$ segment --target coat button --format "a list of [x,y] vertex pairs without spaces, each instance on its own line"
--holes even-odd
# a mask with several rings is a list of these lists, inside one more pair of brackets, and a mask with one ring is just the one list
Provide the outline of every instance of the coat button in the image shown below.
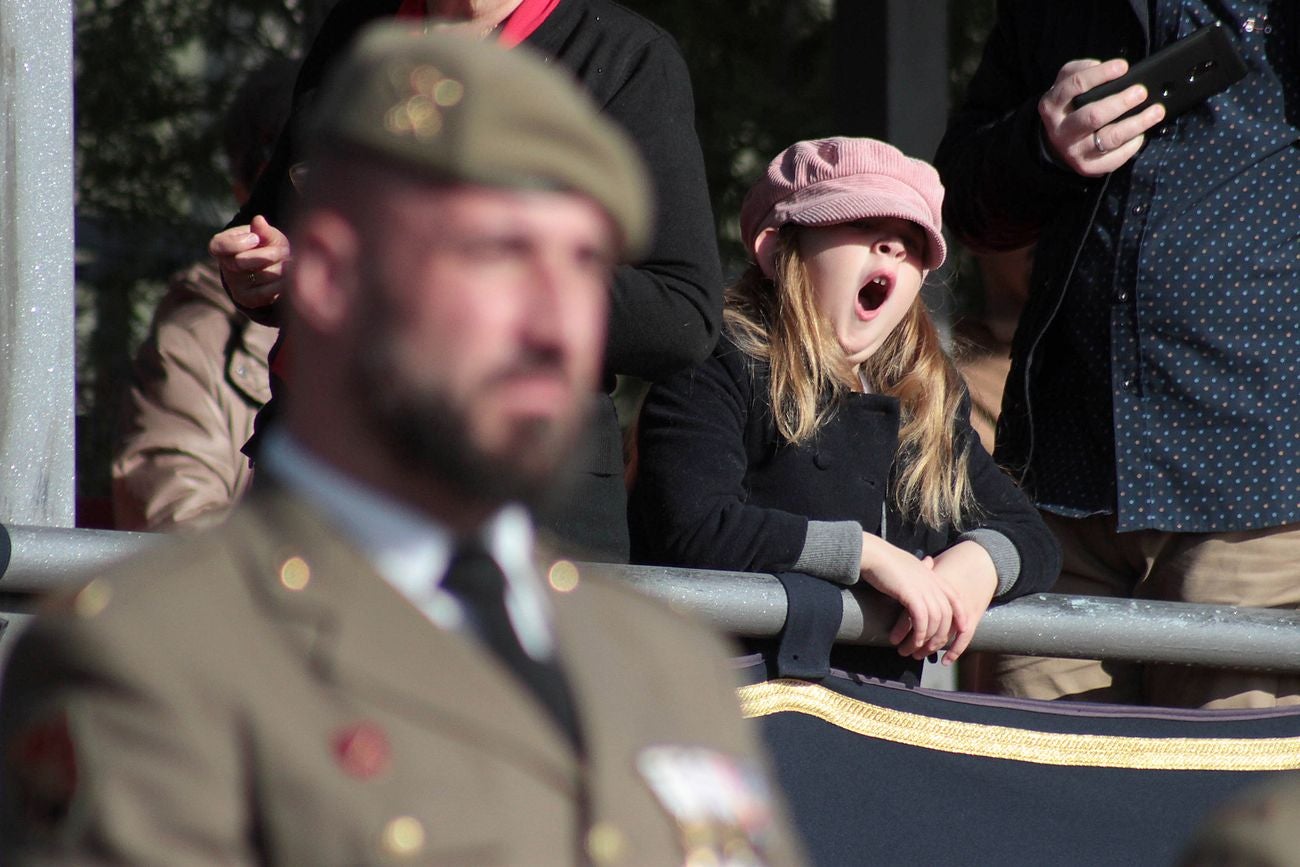
[[830,456],[825,453],[819,451],[814,456],[813,462],[816,467],[823,470],[828,469],[832,463]]
[[609,822],[597,822],[588,831],[586,839],[587,853],[595,865],[612,865],[622,860],[626,853],[627,845],[626,837],[618,827]]
[[415,818],[408,816],[400,816],[389,821],[384,828],[381,840],[384,851],[391,856],[402,857],[409,857],[418,853],[424,848],[426,835],[422,824]]
[[580,574],[577,567],[573,562],[566,560],[559,560],[554,563],[548,571],[547,576],[548,582],[553,589],[561,593],[568,593],[576,589],[580,581]]
[[91,619],[98,616],[107,606],[111,597],[111,590],[108,584],[99,578],[90,582],[78,592],[74,598],[73,607],[76,615],[84,619]]
[[282,564],[279,573],[280,581],[284,587],[292,591],[302,591],[310,581],[310,568],[304,559],[293,555]]

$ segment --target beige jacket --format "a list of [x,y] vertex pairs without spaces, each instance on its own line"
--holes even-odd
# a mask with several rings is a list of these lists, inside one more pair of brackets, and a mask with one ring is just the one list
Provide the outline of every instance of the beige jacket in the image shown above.
[[270,397],[267,357],[277,330],[256,324],[237,312],[228,298],[214,264],[203,262],[175,275],[156,311],[148,338],[138,351],[112,468],[115,527],[124,530],[167,530],[179,527],[200,528],[221,522],[252,479],[248,459],[239,451],[250,435],[255,413]]
[[221,529],[171,542],[97,580],[25,632],[14,652],[0,699],[0,730],[6,761],[0,793],[0,863],[16,866],[57,862],[147,865],[309,865],[436,864],[576,867],[584,862],[669,867],[686,863],[688,847],[755,847],[770,865],[801,863],[782,811],[747,774],[762,767],[755,732],[740,718],[724,644],[696,624],[616,582],[563,565],[548,570],[560,659],[571,683],[588,752],[583,763],[532,696],[469,637],[435,628],[306,505],[277,489],[256,493]]

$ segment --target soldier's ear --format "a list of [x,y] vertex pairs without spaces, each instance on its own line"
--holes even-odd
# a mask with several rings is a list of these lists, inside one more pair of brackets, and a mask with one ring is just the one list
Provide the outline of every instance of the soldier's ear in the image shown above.
[[775,267],[775,259],[777,244],[778,228],[770,227],[761,231],[754,241],[754,247],[752,251],[755,261],[764,276],[769,279],[773,279]]
[[345,327],[360,301],[360,239],[356,231],[343,217],[328,210],[318,210],[304,215],[297,228],[293,242],[293,273],[289,296],[296,317],[314,331],[324,334],[333,334]]

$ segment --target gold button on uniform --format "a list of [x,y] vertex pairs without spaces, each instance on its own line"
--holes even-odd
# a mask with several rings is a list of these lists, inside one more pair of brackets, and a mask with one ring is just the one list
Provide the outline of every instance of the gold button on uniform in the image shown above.
[[310,581],[310,568],[304,559],[296,555],[286,560],[281,566],[279,573],[280,580],[283,586],[292,591],[299,591],[305,588]]
[[611,865],[620,861],[626,853],[627,847],[626,837],[620,829],[611,823],[607,822],[597,822],[588,831],[586,842],[588,854],[592,861],[598,865]]
[[699,847],[688,852],[684,863],[686,867],[718,867],[720,860],[716,851],[711,848],[703,847]]
[[73,604],[74,610],[79,617],[87,619],[94,618],[106,608],[111,596],[111,591],[108,585],[102,580],[94,580],[89,583],[76,594]]
[[548,573],[548,582],[555,591],[562,593],[568,593],[576,589],[580,581],[579,571],[575,564],[567,560],[560,560],[553,564]]
[[409,816],[402,816],[390,820],[385,827],[382,836],[382,845],[385,852],[390,855],[401,857],[418,854],[425,846],[425,830],[418,820]]

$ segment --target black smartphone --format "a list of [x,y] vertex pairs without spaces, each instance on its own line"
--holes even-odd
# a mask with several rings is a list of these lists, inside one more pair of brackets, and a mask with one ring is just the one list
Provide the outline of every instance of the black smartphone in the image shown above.
[[1211,96],[1224,90],[1245,76],[1248,70],[1234,43],[1220,22],[1200,29],[1132,65],[1123,76],[1100,85],[1075,97],[1072,104],[1076,108],[1121,91],[1135,84],[1144,84],[1148,92],[1148,99],[1120,117],[1125,118],[1138,113],[1154,103],[1165,105],[1167,119],[1174,117]]

